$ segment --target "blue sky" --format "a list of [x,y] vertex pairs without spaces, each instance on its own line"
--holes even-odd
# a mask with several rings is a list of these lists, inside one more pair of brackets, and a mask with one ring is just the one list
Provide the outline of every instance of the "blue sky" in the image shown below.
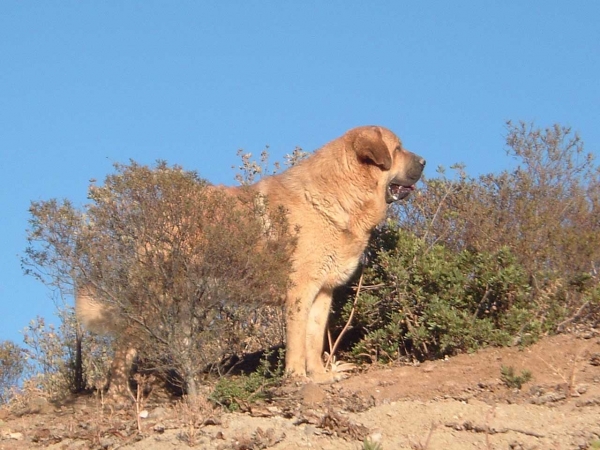
[[356,125],[379,124],[395,130],[408,148],[426,157],[430,176],[436,166],[464,162],[470,174],[493,172],[509,167],[503,140],[506,119],[532,121],[543,127],[558,122],[580,132],[588,150],[600,155],[600,1],[372,1],[289,1],[102,1],[0,1],[0,228],[3,238],[0,253],[0,339],[23,340],[19,333],[36,314],[51,319],[54,309],[48,289],[22,272],[19,259],[25,248],[29,201],[68,197],[77,204],[84,204],[90,178],[101,180],[112,171],[112,163],[133,160],[150,165],[159,158],[197,172],[215,183],[233,184],[237,148],[258,154],[267,144],[275,161],[298,146],[311,151]]

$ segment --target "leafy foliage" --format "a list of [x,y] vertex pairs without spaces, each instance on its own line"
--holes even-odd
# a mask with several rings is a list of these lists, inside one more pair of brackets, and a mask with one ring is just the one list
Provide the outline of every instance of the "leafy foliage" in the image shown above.
[[[366,332],[352,352],[358,357],[391,361],[406,355],[421,359],[474,350],[485,345],[505,345],[511,343],[511,337],[526,327],[533,327],[535,323],[527,306],[528,290],[525,273],[507,247],[492,254],[477,253],[465,250],[456,254],[438,243],[427,250],[423,240],[397,229],[387,228],[373,242],[374,259],[366,272],[367,283],[377,288],[361,295],[358,305],[358,326]],[[393,242],[391,248],[379,250],[383,241]]]
[[239,376],[225,377],[220,378],[209,397],[209,399],[217,404],[225,407],[231,411],[236,411],[242,408],[246,404],[265,399],[268,396],[269,390],[280,383],[282,379],[284,371],[283,362],[283,355],[279,353],[276,367],[272,369],[269,360],[270,355],[268,352],[261,360],[258,370],[252,372],[248,374],[243,374]]
[[[523,123],[516,125],[508,122],[506,141],[509,155],[517,161],[514,169],[471,178],[461,165],[454,165],[455,177],[447,177],[444,169],[438,169],[438,178],[424,179],[424,186],[413,199],[394,206],[387,222],[376,231],[369,250],[364,292],[360,297],[353,353],[359,359],[388,361],[403,357],[422,359],[476,349],[485,345],[528,344],[544,333],[561,331],[578,321],[599,319],[600,305],[598,267],[600,260],[600,169],[595,165],[593,155],[584,153],[582,141],[570,129],[558,126],[540,130]],[[342,320],[347,319],[352,299],[347,296],[337,301],[343,304]]]

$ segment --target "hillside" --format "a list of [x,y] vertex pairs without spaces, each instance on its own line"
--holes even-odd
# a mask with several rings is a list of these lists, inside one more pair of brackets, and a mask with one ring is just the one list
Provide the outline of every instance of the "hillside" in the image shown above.
[[[267,403],[249,405],[244,413],[218,413],[205,404],[195,410],[162,403],[151,395],[145,407],[149,417],[140,420],[142,433],[137,432],[134,406],[118,410],[93,396],[79,396],[59,405],[50,404],[39,398],[32,398],[20,408],[0,412],[0,449],[50,448],[55,449],[140,449],[157,450],[188,447],[190,441],[196,448],[217,449],[360,449],[365,436],[380,442],[383,449],[591,449],[600,447],[600,334],[593,330],[581,335],[563,335],[547,338],[528,348],[495,348],[413,366],[373,367],[336,384],[327,386],[287,384],[280,389],[273,400]],[[501,379],[501,366],[514,367],[516,375],[528,369],[534,377],[520,389],[508,387]]]

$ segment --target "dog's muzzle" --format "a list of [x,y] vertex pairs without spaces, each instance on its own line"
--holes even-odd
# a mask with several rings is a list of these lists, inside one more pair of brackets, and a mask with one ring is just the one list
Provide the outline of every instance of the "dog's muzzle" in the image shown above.
[[421,176],[424,168],[426,164],[426,160],[416,155],[412,155],[411,162],[404,177],[396,177],[388,184],[386,192],[386,202],[389,204],[407,198],[415,189],[415,184]]
[[386,195],[386,203],[392,203],[404,199],[409,196],[411,192],[415,190],[415,185],[405,186],[393,183],[393,182],[388,185]]

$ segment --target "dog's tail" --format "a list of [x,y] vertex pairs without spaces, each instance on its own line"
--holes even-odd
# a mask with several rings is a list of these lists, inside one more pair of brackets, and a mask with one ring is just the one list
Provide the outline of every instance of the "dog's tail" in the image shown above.
[[115,308],[99,300],[96,291],[93,287],[84,285],[77,288],[75,298],[75,310],[77,318],[88,331],[99,334],[110,334],[115,331],[118,326],[119,318]]

